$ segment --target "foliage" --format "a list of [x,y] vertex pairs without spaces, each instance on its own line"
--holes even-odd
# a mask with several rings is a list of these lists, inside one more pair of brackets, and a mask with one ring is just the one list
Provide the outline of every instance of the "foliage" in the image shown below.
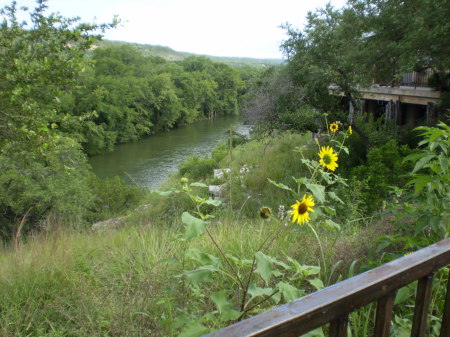
[[369,85],[373,80],[377,83],[397,83],[406,72],[432,69],[437,72],[443,72],[449,69],[449,44],[448,34],[443,33],[450,27],[447,18],[449,13],[445,1],[415,0],[405,2],[394,0],[349,0],[346,7],[338,10],[329,5],[308,14],[306,27],[302,30],[298,30],[287,24],[285,28],[289,36],[282,47],[289,60],[288,65],[295,81],[305,90],[307,100],[310,104],[323,110],[329,110],[336,102],[329,92],[329,85],[334,86],[335,90],[342,93],[351,102],[355,96],[358,85]]
[[20,223],[15,235],[20,235],[20,230],[27,230],[37,226],[39,220],[51,211],[70,216],[77,217],[93,197],[86,183],[87,163],[77,141],[60,132],[59,127],[67,118],[58,118],[57,112],[61,107],[60,98],[76,86],[79,74],[86,65],[83,56],[97,38],[90,34],[101,29],[106,29],[108,25],[98,25],[77,24],[77,19],[67,19],[55,14],[45,16],[46,0],[38,0],[36,8],[32,11],[25,10],[29,15],[29,20],[21,23],[18,19],[16,3],[4,7],[0,13],[3,19],[0,25],[0,101],[1,108],[0,121],[0,230],[2,236],[11,234],[12,227]]
[[218,167],[217,162],[212,158],[202,158],[198,156],[190,157],[181,163],[179,167],[179,172],[181,176],[186,176],[192,179],[197,180],[205,177],[212,174],[214,169]]
[[[415,129],[421,131],[421,135],[424,139],[418,144],[421,146],[420,152],[412,154],[405,158],[407,162],[411,161],[415,163],[414,167],[410,175],[412,179],[408,182],[408,186],[415,188],[411,198],[405,205],[405,209],[409,215],[418,219],[414,230],[415,234],[421,233],[422,237],[425,242],[430,242],[447,237],[450,233],[450,174],[449,170],[450,132],[450,127],[444,123],[440,122],[437,127],[419,127]],[[420,213],[414,205],[421,204]]]
[[294,80],[295,84],[301,87],[304,92],[306,103],[323,111],[333,111],[340,103],[339,97],[330,94],[330,85],[334,86],[333,93],[343,92],[345,97],[351,100],[356,93],[356,84],[362,84],[367,80],[361,64],[363,50],[362,45],[362,18],[358,17],[350,8],[342,11],[336,10],[329,4],[324,8],[318,9],[317,11],[308,13],[306,26],[303,31],[297,30],[287,23],[284,27],[289,37],[282,45],[283,50],[288,58],[288,69]]
[[65,125],[64,131],[77,135],[89,155],[113,150],[115,144],[129,142],[160,131],[165,130],[206,117],[211,118],[218,115],[238,114],[238,97],[246,91],[237,71],[226,65],[214,62],[204,57],[189,57],[179,62],[170,62],[158,57],[145,57],[133,46],[125,44],[124,45],[96,48],[91,55],[95,66],[93,71],[87,72],[80,79],[82,86],[74,94],[65,96],[63,101],[67,111],[76,118],[74,123]]
[[376,147],[369,151],[367,155],[367,161],[362,165],[353,168],[351,175],[352,184],[357,184],[357,182],[363,182],[363,187],[360,196],[365,214],[370,214],[379,209],[388,198],[390,190],[394,186],[403,186],[406,181],[404,176],[411,167],[407,163],[403,162],[403,158],[411,152],[407,146],[399,146],[395,140],[391,140],[382,146]]
[[243,112],[248,122],[256,125],[253,134],[257,136],[266,136],[271,134],[276,130],[284,130],[288,129],[300,132],[309,131],[317,131],[319,127],[318,122],[319,115],[311,108],[306,103],[304,99],[304,91],[297,86],[295,86],[291,75],[286,67],[269,68],[257,78],[246,100],[243,108]]
[[92,190],[94,197],[87,207],[87,220],[91,221],[105,220],[125,213],[129,210],[137,207],[143,197],[147,195],[145,189],[138,187],[125,185],[124,181],[118,177],[101,179],[92,174],[90,174],[88,182],[89,186]]
[[[291,257],[287,257],[287,262],[281,261],[272,256],[267,255],[262,251],[268,248],[286,226],[281,225],[283,220],[278,219],[275,226],[250,257],[241,257],[233,255],[218,244],[211,231],[211,221],[215,217],[205,212],[205,206],[220,207],[221,201],[203,198],[193,193],[193,188],[206,188],[207,184],[195,183],[189,184],[187,178],[181,178],[182,190],[172,190],[173,194],[182,192],[189,196],[195,206],[193,214],[186,212],[182,214],[181,219],[185,226],[184,236],[180,240],[185,246],[185,253],[182,257],[180,276],[182,278],[184,288],[192,293],[192,297],[197,301],[207,301],[214,305],[215,309],[204,314],[204,309],[197,313],[194,307],[182,312],[171,324],[174,329],[182,329],[179,336],[201,336],[210,330],[209,326],[220,326],[225,323],[243,319],[248,314],[258,312],[265,303],[270,301],[276,304],[283,300],[290,301],[302,296],[303,292],[298,286],[303,283],[320,290],[324,285],[317,275],[320,271],[320,267],[303,265]],[[192,247],[193,240],[200,238],[203,234],[207,235],[217,250],[218,256]],[[266,219],[277,220],[267,210]],[[187,264],[193,265],[195,269],[188,270],[184,269]],[[217,290],[216,284],[222,285]]]

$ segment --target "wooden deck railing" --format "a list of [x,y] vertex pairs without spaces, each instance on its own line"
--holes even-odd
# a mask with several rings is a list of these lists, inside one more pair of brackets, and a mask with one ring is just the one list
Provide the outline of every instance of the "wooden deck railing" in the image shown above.
[[[297,337],[330,322],[329,331],[329,337],[343,337],[347,336],[348,317],[351,312],[376,300],[377,308],[374,331],[374,337],[389,337],[392,313],[396,291],[403,286],[418,280],[411,337],[420,337],[426,335],[429,305],[430,305],[433,273],[437,270],[450,264],[450,238],[444,240],[408,255],[307,296],[300,299],[239,322],[207,335],[209,337],[243,337],[258,336]],[[441,326],[440,337],[450,337],[450,276],[449,278]]]

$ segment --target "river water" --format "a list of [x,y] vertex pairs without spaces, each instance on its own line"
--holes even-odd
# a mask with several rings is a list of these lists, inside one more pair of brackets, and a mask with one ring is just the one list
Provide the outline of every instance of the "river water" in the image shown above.
[[191,156],[206,156],[216,147],[218,143],[228,137],[227,132],[232,126],[235,131],[244,134],[248,134],[250,128],[242,124],[238,117],[223,117],[212,120],[206,120],[158,134],[149,136],[136,142],[118,145],[113,152],[90,157],[89,161],[95,174],[102,178],[107,177],[120,176],[129,184],[134,184],[156,190],[167,177],[176,171],[180,162]]

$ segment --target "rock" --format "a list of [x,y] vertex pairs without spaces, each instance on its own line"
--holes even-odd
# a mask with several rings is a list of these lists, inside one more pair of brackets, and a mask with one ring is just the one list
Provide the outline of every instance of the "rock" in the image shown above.
[[231,172],[230,168],[227,168],[223,169],[214,169],[214,177],[219,179],[223,178],[225,173],[227,173],[227,174]]
[[92,225],[91,228],[93,230],[105,230],[114,229],[118,227],[126,217],[125,216],[121,216],[123,217],[112,218],[104,221],[98,222]]
[[224,185],[210,185],[209,187],[208,185],[209,192],[214,198],[215,199],[220,199],[221,193]]

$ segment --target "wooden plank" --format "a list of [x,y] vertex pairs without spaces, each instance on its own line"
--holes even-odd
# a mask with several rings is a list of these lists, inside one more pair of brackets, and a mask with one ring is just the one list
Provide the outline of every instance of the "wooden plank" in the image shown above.
[[442,318],[441,329],[439,337],[446,337],[450,336],[450,273],[449,271],[449,276],[447,284],[446,300],[445,301],[443,317]]
[[282,337],[301,335],[326,324],[352,311],[392,292],[414,281],[422,278],[436,270],[450,264],[450,237],[437,243],[364,273],[302,298],[296,301],[286,304],[219,330],[208,335],[210,337],[224,337],[277,336]]
[[418,283],[417,290],[414,313],[412,330],[411,337],[425,337],[426,332],[428,317],[429,308],[431,300],[432,289],[433,275],[431,274],[420,279]]
[[390,337],[390,331],[392,316],[393,308],[395,297],[396,292],[393,292],[383,297],[378,300],[376,318],[375,322],[374,335],[376,337]]
[[335,320],[330,323],[330,328],[329,337],[347,337],[348,317],[348,315],[344,315],[346,316],[342,316]]

